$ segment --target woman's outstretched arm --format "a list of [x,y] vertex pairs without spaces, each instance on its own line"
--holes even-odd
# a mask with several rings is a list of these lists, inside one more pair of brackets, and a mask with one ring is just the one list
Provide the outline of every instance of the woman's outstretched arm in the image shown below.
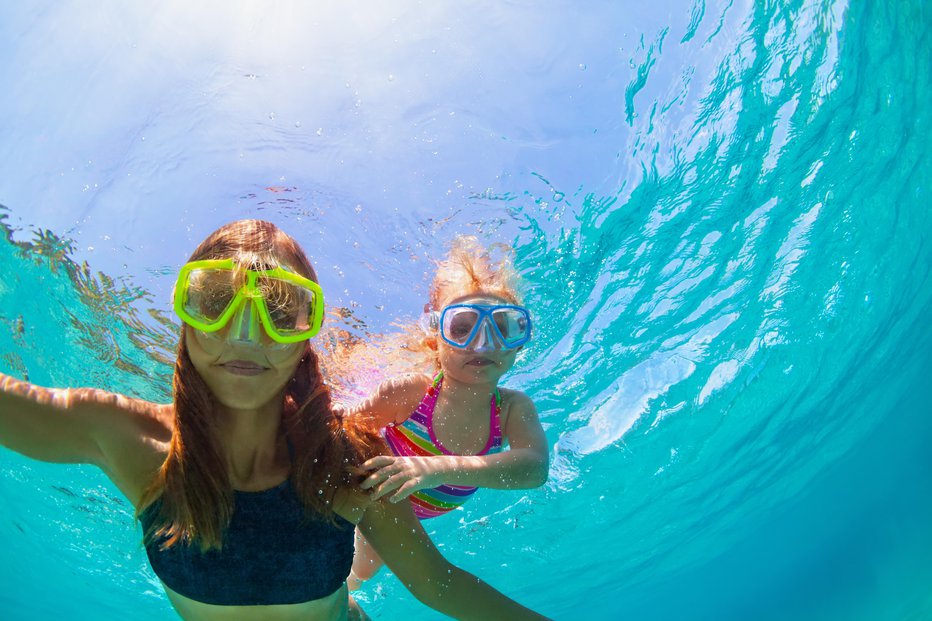
[[40,387],[0,373],[0,445],[37,460],[62,463],[89,463],[98,465],[110,474],[127,460],[133,461],[132,452],[139,450],[139,444],[149,438],[168,440],[169,434],[163,420],[164,406],[97,389],[53,389]]
[[436,610],[457,619],[483,621],[539,621],[547,618],[515,602],[475,576],[455,566],[445,559],[433,544],[415,516],[408,503],[394,504],[376,501],[370,505],[359,525],[360,530],[392,571],[418,600]]

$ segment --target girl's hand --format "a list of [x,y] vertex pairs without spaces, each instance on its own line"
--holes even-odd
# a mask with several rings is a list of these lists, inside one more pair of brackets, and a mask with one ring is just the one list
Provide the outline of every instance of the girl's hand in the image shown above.
[[390,502],[398,502],[418,490],[438,486],[441,482],[442,467],[444,460],[443,456],[429,457],[408,457],[378,456],[364,462],[361,467],[363,471],[371,471],[370,475],[364,479],[360,486],[363,490],[372,489],[371,499],[375,500],[390,494],[389,498]]

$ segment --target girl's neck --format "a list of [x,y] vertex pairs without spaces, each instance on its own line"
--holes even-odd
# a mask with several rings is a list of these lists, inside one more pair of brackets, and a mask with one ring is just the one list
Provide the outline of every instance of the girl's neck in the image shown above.
[[487,402],[496,389],[498,384],[492,382],[480,383],[468,383],[457,380],[444,372],[442,380],[442,391],[445,397],[449,400],[464,404],[474,402]]

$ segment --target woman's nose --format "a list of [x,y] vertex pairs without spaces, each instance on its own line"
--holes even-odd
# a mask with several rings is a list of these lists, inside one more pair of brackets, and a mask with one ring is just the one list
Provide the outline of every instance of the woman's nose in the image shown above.
[[244,344],[257,345],[261,343],[261,329],[258,309],[255,303],[251,300],[247,298],[233,316],[227,336],[227,340],[233,343],[240,344]]

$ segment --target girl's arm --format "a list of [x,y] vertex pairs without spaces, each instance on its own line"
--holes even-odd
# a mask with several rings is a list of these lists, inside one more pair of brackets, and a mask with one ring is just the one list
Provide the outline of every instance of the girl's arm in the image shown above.
[[408,417],[416,407],[430,383],[430,378],[422,375],[411,374],[383,381],[374,393],[361,403],[351,408],[347,414],[354,415],[362,415],[371,417],[371,424],[377,428],[381,428],[391,423],[399,423]]
[[137,450],[141,439],[146,436],[157,437],[166,435],[166,427],[157,420],[158,405],[96,389],[50,389],[37,386],[0,373],[0,444],[10,449],[37,460],[62,463],[93,463],[110,473]]
[[361,483],[363,489],[373,489],[373,499],[388,496],[391,501],[398,502],[417,490],[446,484],[503,489],[525,489],[538,487],[546,482],[549,466],[546,438],[532,400],[522,393],[514,392],[504,434],[511,448],[503,453],[478,456],[451,456],[409,457],[377,456],[364,463],[361,468],[375,471]]
[[457,619],[484,621],[509,621],[540,620],[547,618],[520,605],[476,577],[451,564],[437,550],[414,515],[408,503],[396,505],[377,501],[369,507],[359,525],[361,532],[392,571],[418,600],[440,612]]

